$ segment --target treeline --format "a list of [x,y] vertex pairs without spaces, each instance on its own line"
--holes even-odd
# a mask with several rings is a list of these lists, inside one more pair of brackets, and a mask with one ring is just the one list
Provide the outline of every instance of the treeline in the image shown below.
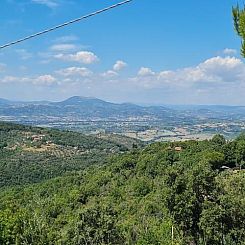
[[23,189],[19,188],[8,189],[0,194],[0,244],[109,244],[113,245],[120,244],[156,245],[183,244],[218,245],[222,244],[233,245],[243,245],[245,241],[245,174],[244,170],[245,152],[245,135],[242,135],[233,142],[226,142],[222,136],[215,136],[212,140],[199,142],[194,141],[179,143],[158,143],[117,156],[113,156],[106,165],[92,168],[79,172],[47,181],[47,182],[30,186]]

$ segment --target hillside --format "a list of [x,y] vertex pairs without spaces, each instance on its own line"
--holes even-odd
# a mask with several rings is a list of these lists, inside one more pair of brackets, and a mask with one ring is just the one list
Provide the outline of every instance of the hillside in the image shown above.
[[167,112],[172,111],[162,107],[143,107],[132,104],[127,103],[119,104],[107,102],[96,98],[74,96],[64,101],[58,102],[14,102],[3,100],[3,103],[0,103],[0,116],[20,116],[24,117],[35,116],[44,116],[63,117],[67,117],[84,118],[82,119],[91,118],[110,118],[121,117],[125,118],[130,117],[144,116],[159,117],[165,115],[167,116]]
[[115,156],[107,160],[107,164],[88,169],[24,188],[15,188],[7,189],[0,194],[0,244],[112,244],[164,245],[175,244],[208,244],[217,245],[221,244],[238,245],[243,245],[245,241],[245,173],[243,169],[245,160],[245,136],[242,135],[233,142],[226,142],[222,136],[216,136],[210,141],[194,141],[178,143],[156,143],[148,146],[143,149],[137,149],[127,153]]
[[80,133],[50,129],[38,128],[6,123],[0,123],[0,187],[26,184],[39,182],[48,179],[63,175],[68,172],[80,170],[95,164],[104,164],[106,158],[112,154],[124,152],[136,145],[140,144],[140,142],[124,137],[111,139],[108,137],[104,139],[100,139],[92,136],[86,136]]
[[178,105],[156,106],[141,106],[129,103],[114,103],[91,97],[74,96],[59,102],[41,101],[12,101],[0,98],[0,116],[17,117],[33,117],[37,116],[50,117],[75,117],[72,119],[93,119],[91,118],[110,119],[114,118],[122,119],[126,119],[130,117],[149,117],[152,119],[176,120],[177,119],[198,119],[200,116],[211,119],[213,118],[228,119],[231,117],[239,119],[245,119],[245,106],[221,106],[199,105],[194,106],[188,105]]
[[130,137],[147,142],[170,141],[174,141],[192,139],[209,139],[216,134],[221,134],[230,139],[234,139],[244,130],[245,112],[245,107],[239,106],[209,106],[211,105],[195,106],[182,105],[176,106],[141,106],[129,103],[116,103],[108,102],[97,98],[87,97],[75,96],[59,102],[41,101],[31,101],[27,102],[11,101],[0,99],[0,120],[10,122],[34,126],[54,128],[79,132],[89,135],[93,135],[102,133],[111,134],[117,134]]

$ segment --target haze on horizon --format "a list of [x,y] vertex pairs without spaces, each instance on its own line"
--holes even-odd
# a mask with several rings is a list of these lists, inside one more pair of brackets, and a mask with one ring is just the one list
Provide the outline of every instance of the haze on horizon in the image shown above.
[[[113,102],[130,102],[138,104],[202,104],[245,105],[245,64],[239,53],[240,41],[234,33],[231,12],[231,7],[237,4],[237,0],[228,0],[224,2],[217,0],[199,2],[192,0],[186,2],[157,0],[153,2],[149,0],[135,0],[131,4],[47,35],[4,50],[0,52],[0,98],[25,101],[34,100],[43,100],[60,101],[75,95],[94,97]],[[1,44],[31,34],[35,32],[118,2],[113,0],[106,3],[94,0],[87,2],[52,0],[26,0],[21,2],[16,0],[4,0],[2,4],[1,21]],[[154,14],[154,18],[149,17]]]

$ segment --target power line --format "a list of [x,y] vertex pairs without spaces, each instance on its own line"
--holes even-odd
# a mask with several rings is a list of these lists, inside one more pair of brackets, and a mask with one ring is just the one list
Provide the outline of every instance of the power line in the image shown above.
[[133,1],[134,0],[127,0],[110,6],[105,8],[89,14],[78,18],[64,23],[51,28],[45,30],[31,35],[20,39],[6,44],[1,46],[0,45],[0,49],[3,49],[10,46],[20,43],[25,41],[36,37],[47,33],[61,28],[80,21],[91,17],[102,13],[118,7],[126,4]]

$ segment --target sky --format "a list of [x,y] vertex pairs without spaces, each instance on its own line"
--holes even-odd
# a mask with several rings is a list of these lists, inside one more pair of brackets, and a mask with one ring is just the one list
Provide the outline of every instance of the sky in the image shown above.
[[[231,11],[232,6],[237,4],[237,0],[207,0],[203,1],[189,0],[134,0],[129,4],[45,35],[5,49],[0,51],[0,98],[15,100],[43,100],[60,101],[72,96],[82,96],[95,97],[114,102],[130,102],[140,104],[194,104],[245,105],[245,61],[240,55],[240,40],[234,32]],[[0,41],[1,45],[111,5],[121,1],[111,0],[2,0],[0,12]]]

